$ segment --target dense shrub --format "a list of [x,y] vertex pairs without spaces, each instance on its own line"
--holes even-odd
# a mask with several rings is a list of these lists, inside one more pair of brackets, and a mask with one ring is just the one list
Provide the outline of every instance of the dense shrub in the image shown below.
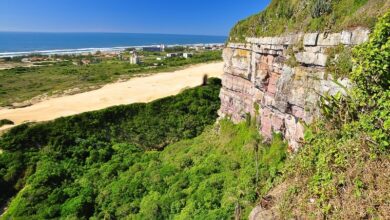
[[6,119],[1,119],[0,122],[0,127],[6,125],[12,125],[15,123],[13,121]]
[[333,78],[336,79],[340,78],[349,77],[350,72],[352,71],[353,65],[352,56],[352,52],[350,48],[343,45],[340,45],[336,47],[328,48],[327,51],[328,57],[326,65],[326,72],[332,74]]
[[[41,147],[29,145],[30,148],[18,148],[6,151],[0,158],[13,163],[18,163],[16,155],[21,154],[34,167],[24,174],[27,182],[10,203],[4,218],[56,219],[60,218],[89,219],[229,219],[235,217],[246,218],[259,197],[258,185],[270,187],[283,167],[285,157],[286,145],[278,135],[270,145],[262,144],[257,128],[247,123],[236,125],[224,119],[214,126],[210,126],[198,137],[177,142],[166,147],[159,152],[136,143],[153,140],[154,135],[158,130],[150,127],[150,121],[159,126],[165,121],[161,111],[173,117],[176,123],[171,125],[168,130],[173,130],[179,138],[175,139],[171,132],[163,129],[160,142],[150,141],[151,146],[164,146],[160,143],[170,143],[193,135],[182,136],[195,127],[200,131],[210,121],[214,122],[215,115],[208,115],[198,109],[211,108],[214,114],[216,110],[213,106],[218,103],[217,99],[220,82],[212,79],[207,86],[187,91],[177,96],[146,105],[157,110],[148,113],[148,118],[136,126],[144,126],[142,132],[146,132],[142,139],[117,139],[113,136],[107,139],[104,134],[95,133],[106,126],[105,122],[98,120],[103,118],[111,123],[120,123],[138,115],[145,117],[143,113],[146,109],[136,105],[139,109],[128,114],[114,114],[108,111],[95,112],[99,117],[88,116],[82,124],[82,129],[78,130],[77,122],[71,124],[79,132],[74,137],[71,127],[67,126],[68,131],[64,130],[54,133],[47,133],[50,129],[38,128],[49,137],[33,140],[34,143],[48,143]],[[204,120],[202,125],[191,124],[189,128],[178,130],[184,122],[181,117],[193,115],[199,120]],[[23,170],[23,166],[16,167],[4,161],[2,165],[2,179],[7,179],[7,170]],[[28,125],[12,130],[13,137],[24,134]],[[131,132],[138,129],[129,123],[127,127],[120,127]],[[197,92],[205,93],[212,97],[198,97]],[[187,109],[184,115],[172,109]],[[26,139],[20,138],[11,143],[30,141]],[[190,103],[183,103],[182,99],[191,99]],[[30,149],[33,154],[25,155]],[[191,102],[198,105],[191,107]]]
[[325,14],[329,14],[331,12],[332,8],[331,1],[329,0],[315,0],[312,9],[311,14],[313,18],[317,18],[320,17]]
[[[65,171],[69,172],[67,166],[81,165],[85,163],[103,162],[110,159],[114,151],[110,149],[111,143],[128,143],[141,149],[150,150],[154,149],[160,150],[169,144],[183,139],[192,138],[200,134],[206,126],[214,123],[217,116],[217,110],[220,104],[219,97],[220,79],[211,78],[207,85],[184,91],[179,95],[158,100],[148,104],[136,104],[114,107],[99,111],[84,113],[79,115],[58,119],[54,121],[36,124],[26,124],[15,127],[7,133],[0,137],[1,152],[0,157],[0,183],[1,187],[0,202],[3,203],[9,196],[23,188],[28,178],[33,174],[38,175],[35,170],[39,170],[40,161],[44,158],[54,163],[65,159],[66,163],[55,166],[57,170],[52,172],[59,172],[60,179],[56,177],[38,184],[44,186],[54,186],[72,177],[72,173],[62,173],[61,166],[66,167]],[[82,172],[75,168],[75,172]]]

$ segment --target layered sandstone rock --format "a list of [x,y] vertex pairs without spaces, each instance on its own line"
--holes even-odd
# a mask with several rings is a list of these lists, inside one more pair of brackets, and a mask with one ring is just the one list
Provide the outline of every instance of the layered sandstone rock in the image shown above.
[[[318,103],[320,95],[326,92],[334,94],[341,90],[338,83],[348,86],[348,80],[339,78],[337,84],[324,72],[328,56],[325,52],[327,48],[340,45],[351,46],[362,43],[368,39],[369,31],[360,27],[354,30],[331,34],[321,33],[296,34],[279,37],[248,38],[246,43],[229,43],[223,53],[225,65],[220,96],[221,100],[221,108],[218,113],[222,117],[229,117],[235,122],[240,122],[250,115],[255,118],[264,137],[270,139],[274,133],[282,133],[292,150],[297,150],[303,138],[304,124],[312,122],[319,114]],[[287,61],[293,58],[299,64],[295,67],[287,66]]]

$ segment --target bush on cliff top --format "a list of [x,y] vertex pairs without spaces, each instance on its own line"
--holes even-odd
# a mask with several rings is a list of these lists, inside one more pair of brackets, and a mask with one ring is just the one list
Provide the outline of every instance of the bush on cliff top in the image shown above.
[[358,26],[373,27],[376,21],[378,16],[382,15],[390,9],[390,2],[386,0],[339,0],[335,1],[327,0],[272,0],[269,6],[263,11],[244,20],[238,22],[231,31],[230,36],[230,41],[236,42],[240,42],[244,41],[246,37],[253,37],[274,36],[286,33],[304,31],[302,32],[325,31],[329,31],[336,32],[341,30]]
[[0,122],[0,127],[6,125],[13,125],[14,123],[14,122],[8,119],[1,119]]

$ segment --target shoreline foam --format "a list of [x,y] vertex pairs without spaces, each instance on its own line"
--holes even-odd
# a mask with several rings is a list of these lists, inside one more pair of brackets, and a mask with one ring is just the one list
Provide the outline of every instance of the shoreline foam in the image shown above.
[[[152,44],[150,45],[146,45],[128,46],[108,47],[104,47],[98,48],[100,47],[92,48],[83,48],[67,49],[63,49],[41,50],[28,51],[14,52],[0,52],[0,58],[10,57],[14,57],[27,56],[35,54],[44,55],[74,55],[86,53],[95,53],[98,51],[109,53],[112,52],[120,52],[125,50],[129,48],[155,47],[160,45],[156,44]],[[220,45],[224,45],[224,43],[196,43],[194,44],[174,44],[166,45],[167,47],[182,46],[203,46]]]

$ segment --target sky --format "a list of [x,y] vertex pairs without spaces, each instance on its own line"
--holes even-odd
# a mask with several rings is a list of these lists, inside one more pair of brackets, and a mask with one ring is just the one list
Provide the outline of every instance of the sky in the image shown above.
[[230,30],[236,22],[253,14],[257,13],[263,9],[269,4],[270,0],[0,0],[0,31],[46,32],[108,32],[141,33],[184,34],[211,35],[227,36]]

